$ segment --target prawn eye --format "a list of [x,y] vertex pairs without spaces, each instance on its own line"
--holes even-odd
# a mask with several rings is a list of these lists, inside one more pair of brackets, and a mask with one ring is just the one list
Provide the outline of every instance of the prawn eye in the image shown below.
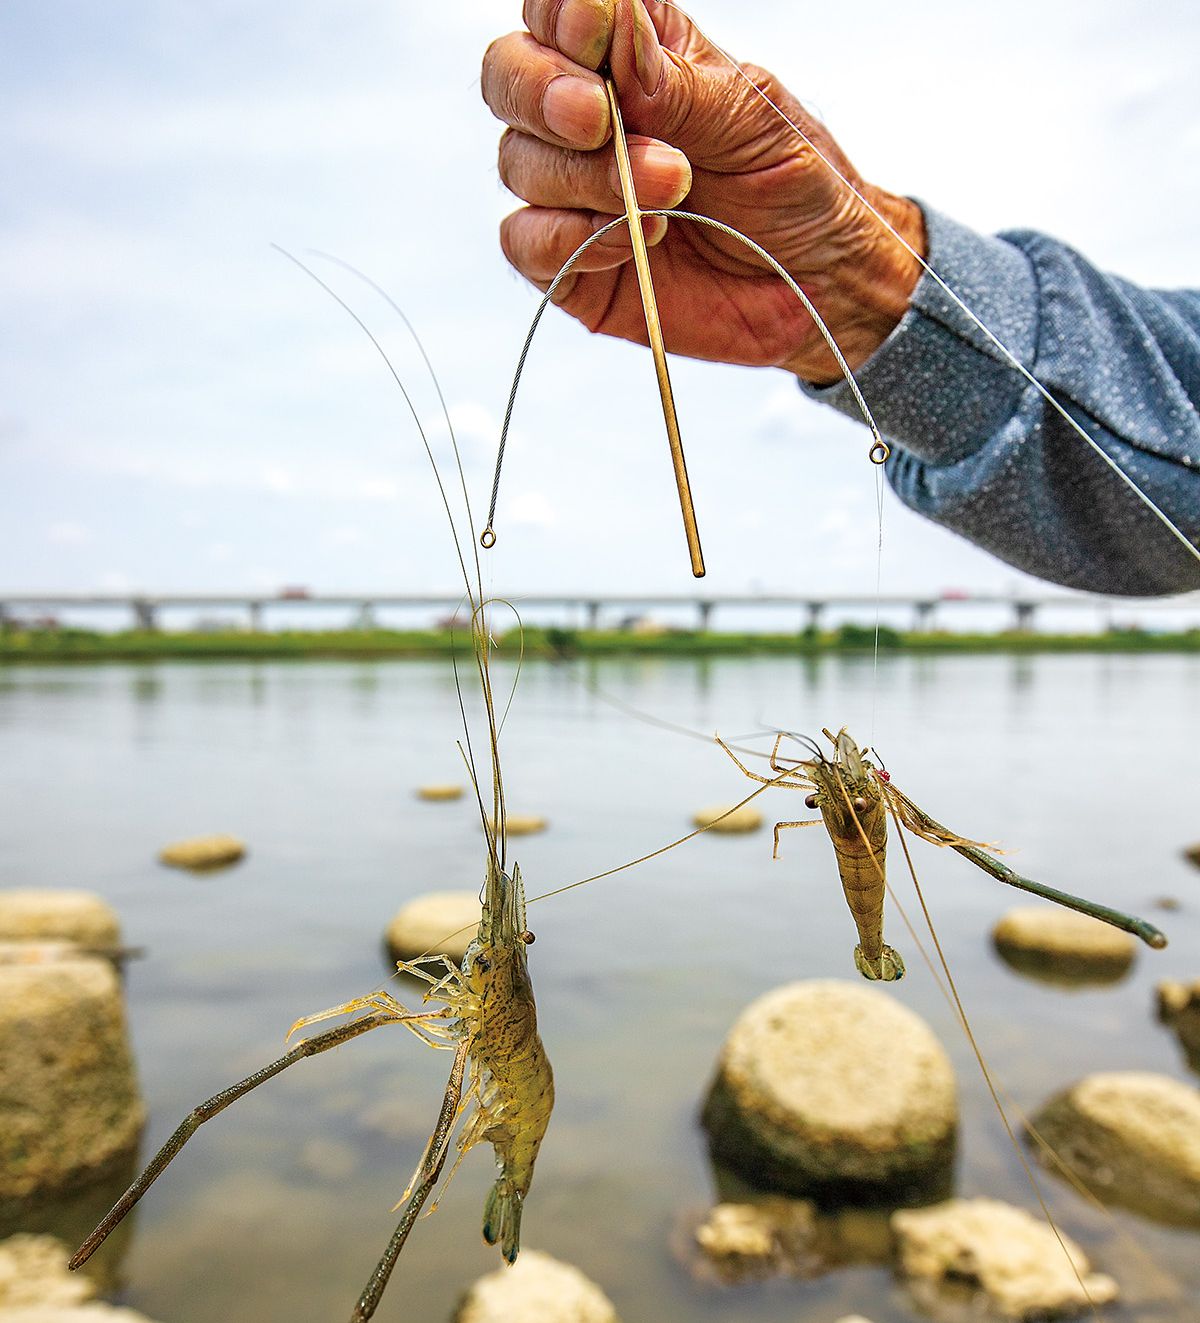
[[489,971],[491,967],[491,963],[486,956],[480,955],[475,958],[475,968],[481,972],[485,973]]
[[533,944],[536,939],[535,934],[529,930],[524,930],[519,935],[522,942],[527,945]]
[[868,807],[867,800],[861,796],[857,796],[852,801],[854,809],[859,812],[865,811]]
[[815,810],[818,806],[818,794],[814,792],[805,797],[804,803],[807,808]]

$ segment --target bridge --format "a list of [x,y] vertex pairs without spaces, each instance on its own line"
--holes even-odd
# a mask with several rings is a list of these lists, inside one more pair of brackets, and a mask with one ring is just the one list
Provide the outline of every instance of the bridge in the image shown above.
[[[938,595],[810,594],[495,594],[522,608],[557,608],[581,613],[589,629],[597,629],[604,615],[639,616],[652,610],[683,609],[694,612],[698,631],[710,631],[717,608],[771,609],[789,613],[798,628],[819,628],[824,617],[834,609],[858,609],[873,619],[877,610],[911,610],[914,630],[929,631],[940,614],[968,607],[992,607],[1007,610],[1014,630],[1032,632],[1038,611],[1061,608],[1112,611],[1161,607],[1193,608],[1200,627],[1200,593],[1159,599],[1116,598],[1064,592],[1043,595],[986,593],[952,591]],[[463,593],[388,594],[347,592],[315,593],[296,588],[271,595],[236,592],[171,593],[0,593],[0,628],[36,613],[44,617],[60,612],[127,611],[135,628],[157,630],[162,612],[179,608],[242,611],[252,632],[265,629],[267,614],[284,609],[332,608],[349,610],[354,627],[373,628],[377,611],[383,608],[433,608],[454,614],[464,605]]]

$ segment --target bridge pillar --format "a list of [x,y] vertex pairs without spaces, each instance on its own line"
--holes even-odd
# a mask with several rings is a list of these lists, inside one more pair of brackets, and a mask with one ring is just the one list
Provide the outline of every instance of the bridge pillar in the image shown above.
[[1014,615],[1014,631],[1019,632],[1033,632],[1036,604],[1031,601],[1014,601],[1013,605]]
[[927,600],[914,602],[915,620],[915,632],[929,632],[933,619],[936,602]]
[[826,604],[820,601],[809,601],[806,605],[807,614],[805,628],[814,633],[819,630],[821,617]]
[[598,629],[600,612],[600,602],[593,600],[584,602],[586,613],[587,629],[593,632]]
[[249,619],[249,627],[251,632],[258,633],[262,631],[263,604],[258,601],[252,601],[248,603]]
[[699,615],[698,632],[703,633],[708,632],[709,626],[714,604],[711,600],[702,599],[697,601],[697,606]]
[[6,603],[0,601],[0,633],[7,631],[11,623],[8,615]]
[[365,599],[360,605],[353,627],[364,632],[373,630],[377,627],[377,623],[374,612],[374,602]]
[[154,605],[148,599],[133,599],[131,603],[135,619],[136,628],[146,632],[153,632],[157,631],[157,625]]

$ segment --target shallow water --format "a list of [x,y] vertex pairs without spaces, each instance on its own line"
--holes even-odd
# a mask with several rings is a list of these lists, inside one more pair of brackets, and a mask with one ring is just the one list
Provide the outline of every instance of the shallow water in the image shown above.
[[[479,885],[483,838],[470,802],[424,804],[412,795],[419,783],[463,779],[452,673],[440,662],[316,663],[0,669],[0,885],[90,887],[119,909],[127,941],[147,951],[127,972],[129,1016],[150,1119],[143,1152],[152,1152],[193,1104],[274,1057],[292,1020],[372,989],[383,980],[382,929],[404,900],[430,889]],[[526,665],[503,741],[510,811],[545,813],[551,829],[513,844],[531,895],[615,865],[684,834],[697,807],[739,799],[750,787],[714,747],[633,720],[582,682],[668,721],[735,736],[767,724],[812,732],[841,724],[881,748],[897,784],[952,828],[1014,848],[1013,864],[1036,878],[1148,915],[1171,934],[1166,952],[1140,951],[1132,975],[1116,986],[1067,991],[1020,978],[991,953],[990,925],[1019,898],[951,854],[916,843],[923,881],[980,1040],[1005,1088],[1027,1109],[1089,1070],[1145,1068],[1195,1082],[1152,1008],[1156,980],[1200,976],[1200,877],[1179,855],[1199,835],[1200,659],[1184,656],[992,656],[864,659],[639,660]],[[814,833],[787,833],[776,864],[765,831],[743,837],[701,837],[647,864],[532,907],[531,964],[559,1098],[525,1216],[524,1242],[576,1264],[608,1291],[624,1320],[826,1323],[856,1310],[881,1323],[921,1316],[885,1268],[853,1267],[813,1280],[725,1290],[696,1284],[672,1253],[681,1221],[712,1201],[715,1181],[695,1118],[724,1035],[742,1008],[764,990],[800,977],[853,979],[853,936],[827,843]],[[101,1251],[118,1257],[122,1300],[164,1323],[252,1323],[345,1317],[388,1237],[398,1199],[435,1117],[449,1061],[399,1031],[374,1034],[288,1071],[205,1127],[137,1210],[130,1235]],[[1050,1179],[1045,1189],[1060,1221],[1135,1298],[1107,1319],[1200,1318],[1200,1236],[1121,1214],[1105,1220]],[[482,1150],[467,1159],[435,1216],[418,1224],[377,1317],[446,1320],[469,1282],[499,1264],[478,1233],[491,1162]],[[910,976],[892,993],[931,1022],[955,1062],[964,1108],[957,1191],[1034,1202],[951,1015],[893,911],[889,939],[905,953]],[[241,866],[197,877],[160,868],[154,854],[165,841],[212,830],[244,835],[251,853]],[[757,801],[769,819],[804,816],[799,795],[769,791]],[[1153,908],[1164,895],[1182,902],[1176,913]]]

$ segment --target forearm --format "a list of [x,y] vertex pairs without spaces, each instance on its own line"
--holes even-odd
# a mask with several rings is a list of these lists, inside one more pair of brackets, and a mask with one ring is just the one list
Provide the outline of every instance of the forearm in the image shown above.
[[[909,506],[1032,574],[1076,588],[1133,595],[1162,594],[1200,588],[1200,563],[1186,549],[937,285],[927,274],[917,285],[909,312],[887,341],[860,369],[858,380],[894,450],[887,470],[894,489]],[[1064,245],[1031,232],[986,239],[932,212],[926,212],[930,263],[1097,443],[1194,543],[1200,539],[1200,296],[1143,290],[1101,273]],[[845,387],[806,388],[809,393],[852,415],[857,412]]]

